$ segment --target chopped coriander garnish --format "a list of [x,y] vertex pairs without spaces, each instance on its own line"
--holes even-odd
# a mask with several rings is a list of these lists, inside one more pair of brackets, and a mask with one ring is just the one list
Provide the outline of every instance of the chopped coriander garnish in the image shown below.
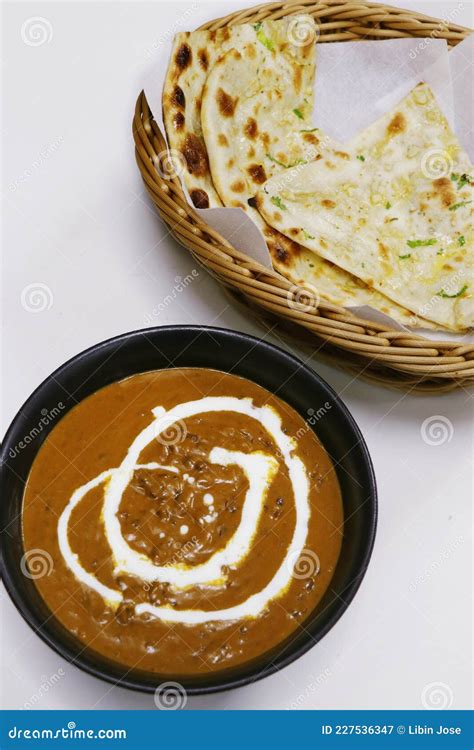
[[273,162],[285,168],[287,168],[287,165],[277,159],[270,154],[268,152],[265,156]]
[[274,45],[271,39],[267,37],[262,28],[263,25],[261,21],[253,25],[253,27],[256,32],[257,38],[265,47],[271,51],[275,50],[274,49]]
[[403,255],[399,255],[399,258],[402,259],[407,259],[411,257],[411,253],[410,253]]
[[365,161],[365,157],[362,155],[358,155],[355,157],[359,160],[363,162]]
[[274,45],[271,39],[270,39],[261,31],[257,33],[257,38],[268,50],[273,51],[274,49]]
[[392,217],[394,218],[390,218],[389,221],[390,222],[397,221],[398,219],[398,217]]
[[444,254],[444,249],[442,248],[438,250],[436,254],[437,255],[439,256]]
[[389,210],[391,207],[391,203],[387,201],[385,204],[385,209]]
[[282,210],[287,210],[287,207],[283,204],[282,199],[278,196],[272,196],[271,198],[271,202],[276,206]]
[[467,184],[470,184],[470,176],[465,173],[464,173],[460,175],[457,173],[452,173],[451,176],[451,180],[457,182],[457,189],[459,190]]
[[303,231],[304,238],[307,240],[311,239],[315,239],[315,237],[307,232],[304,228],[302,231]]
[[458,243],[460,246],[464,246],[465,244],[465,238],[464,236],[460,236],[458,239]]
[[420,247],[429,246],[436,244],[437,240],[435,239],[428,239],[426,240],[407,240],[407,245],[412,248]]
[[300,119],[304,119],[304,115],[303,114],[299,108],[295,108],[294,110],[293,108],[293,113]]
[[465,200],[454,204],[449,207],[449,210],[452,211],[457,210],[457,209],[470,203],[472,203],[472,200]]
[[300,132],[305,133],[311,133],[316,131],[320,129],[316,127],[314,128],[308,129],[304,129],[300,130]]
[[443,298],[456,298],[461,296],[465,293],[468,288],[468,286],[466,283],[457,293],[453,294],[449,294],[447,293],[442,289],[436,293],[437,295]]

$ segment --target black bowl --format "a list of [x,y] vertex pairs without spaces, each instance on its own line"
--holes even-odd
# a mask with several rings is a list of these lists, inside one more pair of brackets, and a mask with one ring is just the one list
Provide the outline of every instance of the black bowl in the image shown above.
[[208,367],[243,376],[276,393],[311,424],[334,462],[342,493],[344,509],[344,533],[341,553],[331,584],[320,603],[299,629],[285,641],[259,658],[234,668],[207,675],[175,678],[189,694],[202,694],[241,686],[271,674],[287,665],[303,654],[323,637],[339,619],[355,595],[367,568],[374,542],[377,513],[376,484],[371,460],[364,440],[354,420],[340,399],[318,375],[300,361],[278,348],[240,332],[196,326],[170,326],[129,333],[98,344],[73,358],[57,370],[38,387],[17,414],[6,435],[3,447],[2,496],[0,507],[2,576],[9,595],[23,617],[41,638],[67,660],[95,676],[125,687],[152,692],[163,682],[174,679],[172,673],[164,675],[129,669],[84,646],[56,620],[40,596],[33,581],[21,572],[21,561],[24,553],[21,528],[21,510],[24,487],[33,462],[42,443],[55,424],[55,419],[38,431],[41,415],[63,403],[62,414],[100,388],[136,373],[172,367]]

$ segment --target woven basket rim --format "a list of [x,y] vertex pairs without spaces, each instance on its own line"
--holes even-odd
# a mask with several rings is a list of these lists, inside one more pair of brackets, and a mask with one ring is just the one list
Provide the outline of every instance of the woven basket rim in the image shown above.
[[[296,285],[273,269],[269,269],[238,250],[204,222],[187,201],[178,177],[164,179],[157,168],[168,148],[166,140],[154,118],[142,90],[136,105],[133,128],[137,163],[147,190],[159,213],[178,242],[188,248],[195,259],[230,290],[244,298],[247,306],[257,305],[259,315],[273,316],[312,333],[315,343],[321,341],[337,358],[351,360],[346,369],[370,371],[371,378],[396,387],[443,391],[474,384],[474,345],[451,340],[433,341],[418,333],[401,331],[357,316],[344,308],[321,299],[316,311],[291,310],[288,305],[288,292]],[[473,32],[468,28],[422,14],[377,3],[334,0],[291,0],[285,3],[271,2],[236,11],[201,25],[199,29],[213,30],[228,25],[305,13],[314,16],[321,29],[317,44],[358,39],[378,39],[429,36],[446,39],[449,46],[454,46]]]
[[368,9],[383,12],[389,12],[410,20],[424,23],[433,23],[437,27],[441,24],[446,28],[454,32],[458,31],[468,35],[473,33],[473,29],[412,10],[364,0],[323,0],[288,0],[284,3],[274,2],[268,2],[245,8],[203,23],[196,30],[214,29],[227,25],[235,25],[248,22],[247,16],[255,17],[261,14],[263,19],[273,9],[281,8],[285,10],[280,17],[296,14],[302,12],[308,12],[308,8],[320,7],[315,14],[315,19],[326,10],[332,10],[336,7],[343,7],[347,9]]

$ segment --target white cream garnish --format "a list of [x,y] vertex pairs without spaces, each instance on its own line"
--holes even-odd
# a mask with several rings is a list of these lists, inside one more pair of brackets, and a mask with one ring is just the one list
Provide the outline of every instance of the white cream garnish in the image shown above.
[[[174,423],[201,413],[224,411],[241,413],[260,422],[274,440],[280,455],[287,466],[294,493],[296,521],[293,537],[280,566],[273,578],[264,589],[236,606],[216,611],[188,610],[176,610],[167,606],[159,607],[146,603],[135,605],[136,614],[147,613],[166,621],[194,624],[218,620],[235,620],[244,617],[255,617],[275,598],[285,590],[291,581],[293,565],[290,563],[298,558],[305,544],[310,513],[308,498],[309,486],[304,463],[294,454],[295,442],[282,431],[280,416],[269,406],[255,407],[250,398],[222,397],[208,397],[178,405],[167,412],[160,406],[152,411],[156,419],[136,437],[119,467],[105,472],[76,490],[57,524],[61,551],[66,562],[78,579],[98,592],[108,601],[115,604],[121,601],[122,594],[101,584],[95,577],[84,570],[69,546],[67,538],[67,526],[72,510],[88,491],[102,482],[106,482],[102,515],[106,535],[116,564],[115,573],[125,572],[147,581],[168,582],[178,589],[198,584],[213,585],[222,581],[224,566],[236,567],[249,553],[257,528],[263,507],[265,496],[278,469],[278,461],[272,456],[258,451],[250,454],[214,447],[209,454],[209,462],[225,466],[236,465],[242,469],[248,480],[249,485],[243,505],[239,526],[224,548],[218,551],[204,563],[190,567],[182,563],[166,566],[155,565],[148,557],[131,548],[123,536],[117,515],[124,492],[137,468],[159,469],[179,473],[175,467],[167,467],[152,463],[143,465],[138,464],[139,457],[146,446]],[[213,511],[213,496],[207,493],[203,501]],[[213,520],[218,516],[214,513],[208,516]]]
[[189,532],[189,528],[187,525],[183,524],[180,528],[180,533],[181,535],[185,535]]
[[203,498],[203,503],[207,506],[212,506],[213,504],[214,499],[211,493],[206,493]]
[[[72,551],[68,538],[68,527],[71,514],[80,501],[93,489],[110,478],[115,470],[111,469],[103,472],[93,479],[75,490],[59,519],[57,530],[59,547],[66,564],[74,574],[77,579],[96,591],[108,604],[117,605],[123,598],[122,593],[104,585],[93,575],[87,572],[81,565],[77,554]],[[136,469],[160,469],[178,472],[174,467],[165,467],[154,462],[149,464],[137,465]]]
[[263,506],[266,493],[278,468],[278,462],[272,457],[259,452],[247,454],[215,447],[208,456],[212,463],[223,465],[235,464],[241,467],[248,480],[249,486],[243,505],[240,523],[236,531],[225,547],[213,555],[204,563],[189,567],[182,563],[172,565],[160,566],[153,563],[147,556],[132,549],[122,535],[116,513],[120,505],[123,490],[122,484],[126,475],[119,470],[114,474],[105,490],[104,508],[103,512],[107,538],[116,562],[116,571],[130,574],[149,582],[154,581],[167,582],[178,588],[182,588],[201,583],[221,582],[222,576],[222,567],[235,565],[249,552]]

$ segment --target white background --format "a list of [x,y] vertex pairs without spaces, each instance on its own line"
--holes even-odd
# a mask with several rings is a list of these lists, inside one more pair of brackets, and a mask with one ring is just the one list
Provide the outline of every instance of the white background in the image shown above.
[[[79,351],[103,339],[151,324],[187,323],[214,324],[263,336],[262,329],[234,308],[217,283],[204,272],[156,316],[153,311],[178,282],[196,267],[190,255],[169,237],[146,196],[134,160],[131,124],[135,101],[150,65],[150,53],[180,28],[190,28],[244,5],[246,1],[219,3],[189,2],[121,3],[12,3],[4,5],[3,197],[5,211],[3,301],[3,426],[4,430],[28,395],[52,370]],[[385,390],[355,379],[314,359],[312,366],[337,390],[358,421],[372,454],[379,487],[380,517],[372,563],[352,606],[324,640],[296,663],[260,683],[219,695],[189,699],[187,708],[381,708],[422,708],[422,699],[457,708],[470,708],[471,618],[471,567],[472,395],[462,389],[451,395],[430,397]],[[154,707],[152,697],[109,686],[70,666],[51,651],[28,628],[2,590],[1,674],[4,707],[133,709]],[[472,26],[472,3],[398,1],[407,7]],[[23,43],[21,25],[34,15],[48,19],[54,32],[50,41],[36,48]],[[439,445],[428,445],[422,434],[423,421],[440,415],[448,428]],[[34,301],[24,289],[36,283],[46,285],[48,308],[39,314],[27,310]],[[48,690],[48,680],[59,672],[60,681]]]

